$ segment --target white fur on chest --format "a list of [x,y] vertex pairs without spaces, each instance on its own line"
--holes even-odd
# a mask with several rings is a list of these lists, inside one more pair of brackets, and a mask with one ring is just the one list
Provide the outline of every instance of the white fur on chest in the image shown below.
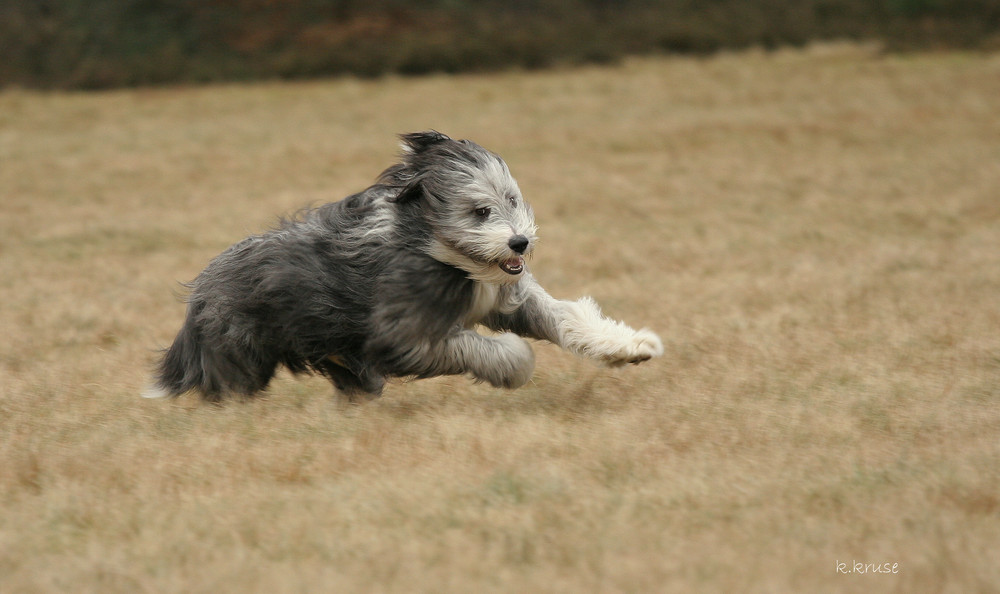
[[492,283],[474,282],[473,297],[471,306],[464,322],[465,328],[471,328],[477,324],[490,313],[497,308],[500,290],[499,286]]

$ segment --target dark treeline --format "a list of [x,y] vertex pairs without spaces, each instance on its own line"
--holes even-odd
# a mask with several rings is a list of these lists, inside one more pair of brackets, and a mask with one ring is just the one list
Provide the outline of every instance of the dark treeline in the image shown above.
[[40,88],[92,88],[266,78],[302,78],[347,73],[362,76],[493,70],[512,67],[541,68],[556,64],[612,62],[626,55],[663,52],[708,53],[725,48],[794,46],[822,38],[880,40],[890,49],[997,47],[1000,43],[1000,0],[351,0],[0,0],[0,85]]

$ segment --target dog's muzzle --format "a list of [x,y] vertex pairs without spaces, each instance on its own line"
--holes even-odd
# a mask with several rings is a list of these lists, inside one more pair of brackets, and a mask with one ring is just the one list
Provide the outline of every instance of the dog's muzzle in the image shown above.
[[524,269],[524,260],[520,255],[525,253],[530,243],[527,237],[520,235],[515,235],[508,240],[508,247],[513,251],[519,255],[519,256],[500,262],[499,267],[508,274],[513,275],[520,274]]

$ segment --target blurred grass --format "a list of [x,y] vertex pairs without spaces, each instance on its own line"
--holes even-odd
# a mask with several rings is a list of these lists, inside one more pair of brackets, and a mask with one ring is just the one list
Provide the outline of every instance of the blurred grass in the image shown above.
[[[801,51],[727,53],[708,59],[642,59],[605,67],[534,73],[77,93],[0,92],[0,504],[0,591],[706,591],[993,591],[1000,585],[999,308],[1000,61],[994,55],[952,53],[886,57],[864,45],[820,45]],[[635,369],[607,370],[539,344],[536,378],[523,390],[504,393],[455,377],[392,385],[383,398],[359,407],[337,401],[324,380],[281,377],[264,400],[221,407],[139,400],[154,349],[169,342],[184,316],[174,293],[224,247],[304,204],[339,198],[363,187],[394,158],[394,133],[432,127],[478,141],[504,155],[536,211],[542,238],[532,270],[558,298],[592,294],[612,316],[661,332],[667,355]],[[899,562],[898,575],[837,575],[836,561]]]
[[1000,40],[1000,4],[992,0],[726,0],[695,2],[635,0],[482,0],[475,2],[456,0],[369,0],[363,3],[344,0],[210,0],[199,2],[172,0],[48,0],[44,2],[7,2],[0,5],[0,87],[88,89],[266,79],[302,79],[345,74],[366,77],[549,68],[555,66],[616,63],[628,56],[667,53],[709,54],[726,49],[798,47],[814,41],[841,39],[878,42],[893,50],[938,49],[996,49]]

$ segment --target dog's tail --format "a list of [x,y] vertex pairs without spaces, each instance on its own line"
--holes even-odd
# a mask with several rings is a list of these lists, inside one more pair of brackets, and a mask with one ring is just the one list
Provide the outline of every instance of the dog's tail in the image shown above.
[[206,400],[219,400],[221,386],[211,368],[211,357],[203,345],[192,315],[188,315],[183,326],[170,347],[165,350],[155,370],[153,381],[141,394],[143,398],[156,398],[175,397],[191,390],[198,389]]

